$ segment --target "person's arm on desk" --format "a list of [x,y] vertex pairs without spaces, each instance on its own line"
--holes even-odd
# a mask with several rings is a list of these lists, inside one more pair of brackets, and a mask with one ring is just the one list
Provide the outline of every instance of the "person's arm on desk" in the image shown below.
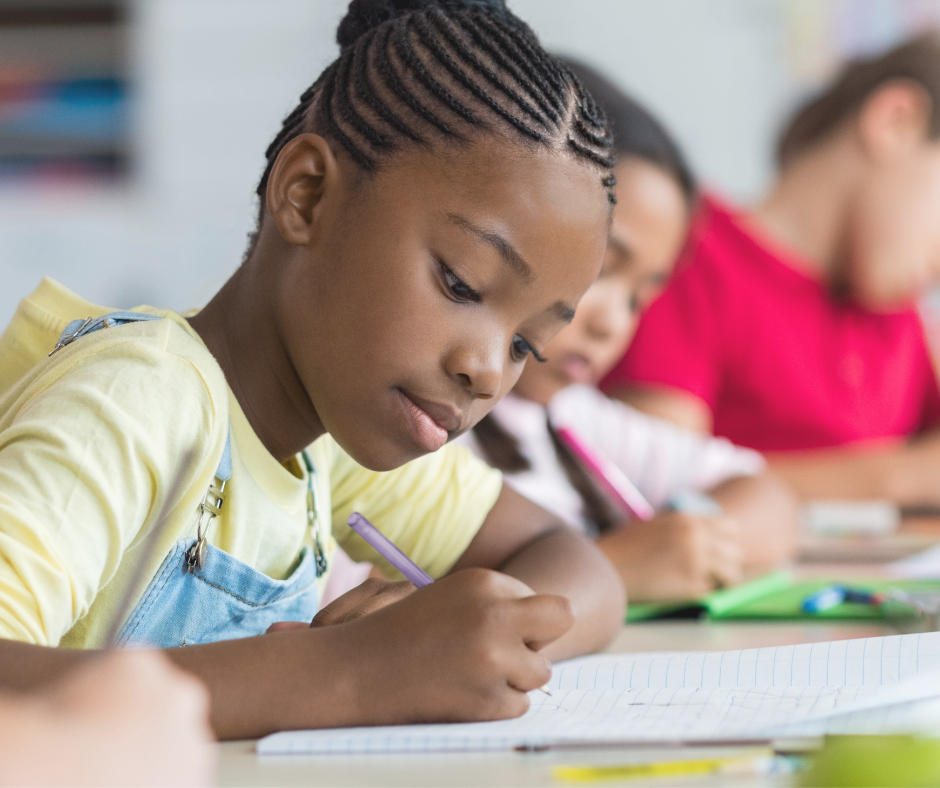
[[598,545],[620,572],[632,601],[658,601],[696,598],[721,587],[737,585],[750,573],[770,568],[792,558],[795,551],[797,530],[797,510],[795,498],[780,480],[769,474],[735,477],[716,486],[707,493],[724,509],[720,516],[708,516],[679,511],[661,511],[646,523],[635,521],[607,532],[598,539]]
[[915,438],[904,444],[878,448],[840,448],[767,456],[772,469],[804,499],[884,499],[893,501],[901,506],[940,505],[940,486],[936,483],[940,472],[940,430],[934,430]]
[[[130,652],[94,659],[40,693],[0,695],[0,785],[153,785],[196,786],[211,784],[216,756],[208,721],[209,698],[198,682],[172,666],[168,660],[152,652]],[[19,655],[33,653],[37,647],[18,647]]]
[[[592,543],[560,525],[541,509],[506,487],[452,574],[370,614],[333,626],[306,627],[254,637],[168,650],[166,655],[207,684],[212,700],[212,724],[220,739],[249,738],[284,729],[442,721],[469,721],[516,717],[529,707],[526,692],[544,684],[550,677],[550,660],[595,649],[609,641],[623,621],[624,593],[616,573]],[[90,653],[0,641],[0,687],[23,690],[43,688],[90,657]]]

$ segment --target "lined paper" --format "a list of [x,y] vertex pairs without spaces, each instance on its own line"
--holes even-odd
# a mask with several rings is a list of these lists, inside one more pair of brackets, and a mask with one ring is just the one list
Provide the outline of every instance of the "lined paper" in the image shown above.
[[504,750],[522,746],[536,747],[562,743],[737,739],[779,736],[817,736],[829,732],[902,732],[940,725],[940,632],[717,653],[687,653],[663,655],[602,655],[556,664],[550,685],[552,696],[532,692],[530,712],[518,719],[485,723],[397,726],[287,732],[271,735],[258,743],[259,754],[340,754]]
[[713,653],[698,652],[663,655],[598,655],[556,664],[549,687],[563,689],[674,687],[789,687],[859,686],[894,684],[923,672],[940,669],[940,632],[923,633]]

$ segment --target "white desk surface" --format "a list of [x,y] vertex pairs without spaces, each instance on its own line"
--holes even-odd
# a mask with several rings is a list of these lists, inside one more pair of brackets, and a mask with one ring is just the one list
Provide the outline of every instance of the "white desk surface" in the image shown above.
[[[538,753],[497,753],[372,756],[284,756],[259,758],[254,751],[254,742],[231,742],[222,744],[218,782],[220,786],[504,786],[559,786],[550,773],[552,765],[582,765],[703,757],[740,752],[734,749],[636,750],[626,751],[596,750]],[[624,628],[607,651],[615,653],[690,650],[717,651],[896,634],[895,628],[879,624],[789,623],[728,623],[689,621],[660,621],[633,624]],[[791,785],[786,777],[740,778],[698,776],[694,777],[606,782],[598,785],[660,786],[689,785]]]

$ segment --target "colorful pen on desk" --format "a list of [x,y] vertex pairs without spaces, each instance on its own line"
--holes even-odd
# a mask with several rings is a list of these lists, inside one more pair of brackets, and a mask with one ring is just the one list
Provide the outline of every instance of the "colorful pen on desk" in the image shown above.
[[819,613],[832,608],[844,602],[879,606],[887,600],[888,596],[882,593],[869,592],[863,589],[854,589],[840,585],[831,585],[818,590],[804,599],[801,605],[803,612],[811,614]]
[[[349,526],[404,576],[419,589],[434,582],[432,577],[419,567],[412,560],[360,513],[355,512],[349,517],[347,522]],[[544,686],[538,689],[548,695],[552,695],[550,691]]]
[[642,494],[623,472],[616,465],[587,443],[569,427],[557,427],[556,431],[559,437],[578,458],[626,509],[641,520],[650,520],[656,511]]

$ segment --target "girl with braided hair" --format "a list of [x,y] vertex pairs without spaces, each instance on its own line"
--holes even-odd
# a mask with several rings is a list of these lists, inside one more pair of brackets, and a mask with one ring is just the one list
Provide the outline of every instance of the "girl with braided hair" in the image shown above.
[[[189,317],[149,307],[111,314],[48,281],[24,301],[0,342],[0,633],[0,690],[41,687],[111,640],[109,620],[120,617],[115,643],[158,646],[209,686],[215,731],[222,738],[243,738],[285,728],[501,718],[520,714],[549,675],[550,660],[596,649],[608,641],[624,618],[624,591],[616,573],[592,543],[501,483],[503,479],[463,448],[445,445],[483,418],[561,328],[602,266],[612,203],[610,136],[604,116],[573,74],[541,48],[533,32],[498,0],[353,0],[337,34],[341,53],[303,96],[270,147],[259,189],[259,222],[243,264],[204,309]],[[317,613],[317,589],[326,579],[334,537],[354,558],[387,566],[345,524],[353,510],[366,515],[438,582],[421,589],[371,580]],[[131,598],[130,615],[117,614]]]

